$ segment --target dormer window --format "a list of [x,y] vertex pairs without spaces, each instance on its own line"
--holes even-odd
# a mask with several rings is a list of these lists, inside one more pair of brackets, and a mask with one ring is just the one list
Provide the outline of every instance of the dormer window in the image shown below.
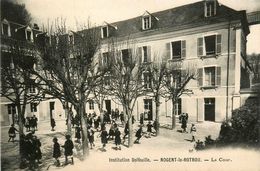
[[25,37],[27,41],[31,41],[32,43],[33,39],[33,35],[32,31],[28,26],[25,30]]
[[210,17],[216,15],[216,1],[214,0],[206,0],[205,3],[205,10],[204,8],[205,17]]
[[3,20],[2,25],[2,35],[4,35],[10,37],[11,35],[10,26],[7,20]]
[[108,26],[105,26],[101,28],[102,39],[103,38],[107,38],[109,34],[108,33]]
[[151,16],[144,16],[142,20],[142,26],[143,30],[147,30],[151,28]]
[[73,34],[69,34],[68,37],[68,41],[70,45],[73,45],[74,43],[74,38]]

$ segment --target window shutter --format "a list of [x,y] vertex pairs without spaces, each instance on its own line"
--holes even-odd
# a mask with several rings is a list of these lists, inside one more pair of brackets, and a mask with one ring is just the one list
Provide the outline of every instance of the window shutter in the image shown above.
[[203,68],[199,68],[198,71],[198,86],[201,87],[203,86]]
[[197,43],[197,55],[199,56],[203,56],[203,38],[201,37],[202,38],[198,38]]
[[168,60],[171,59],[171,43],[166,43],[166,57]]
[[221,39],[221,34],[218,34],[216,37],[216,54],[221,54],[221,43],[222,39],[221,41],[222,37]]
[[184,41],[181,41],[181,58],[185,58],[186,56],[186,40],[182,40]]
[[221,67],[216,67],[216,74],[217,72],[216,77],[216,84],[217,86],[221,86]]
[[151,46],[147,46],[147,62],[151,62]]
[[138,63],[141,63],[143,61],[142,48],[143,47],[138,47]]

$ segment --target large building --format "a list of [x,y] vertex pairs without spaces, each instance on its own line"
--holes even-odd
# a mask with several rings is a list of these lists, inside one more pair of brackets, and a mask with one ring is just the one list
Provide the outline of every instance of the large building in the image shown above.
[[[136,48],[141,49],[142,62],[147,63],[155,61],[163,57],[163,53],[167,58],[168,62],[174,62],[178,61],[187,66],[192,65],[197,71],[197,79],[189,82],[186,88],[192,90],[192,94],[181,96],[175,109],[175,115],[184,112],[189,114],[191,122],[209,121],[220,122],[227,118],[230,118],[232,110],[241,106],[250,95],[249,91],[242,91],[250,89],[251,73],[246,57],[246,48],[247,36],[250,32],[245,11],[237,11],[217,2],[214,0],[208,0],[153,13],[145,12],[142,16],[114,23],[105,23],[101,28],[101,35],[103,39],[102,53],[104,58],[107,58],[106,49],[110,38],[114,38],[122,42],[130,38],[134,40]],[[146,110],[152,111],[153,115],[148,118],[155,119],[155,103],[152,98],[148,96],[143,97],[138,98],[134,112],[137,116]],[[171,116],[173,108],[171,102],[162,98],[160,112],[161,117]],[[118,108],[117,104],[108,98],[105,102],[106,107],[109,112],[111,108]],[[127,47],[121,47],[123,57]]]
[[[133,39],[140,55],[143,63],[151,63],[165,56],[168,63],[180,62],[185,66],[193,66],[197,74],[196,80],[191,80],[185,88],[192,90],[192,93],[180,96],[174,112],[176,115],[184,112],[189,114],[190,121],[196,122],[207,121],[220,122],[231,116],[232,110],[241,106],[248,97],[252,95],[250,91],[251,73],[247,60],[246,53],[246,48],[247,36],[250,32],[245,11],[237,11],[217,2],[214,0],[207,0],[158,12],[152,13],[145,11],[143,15],[126,20],[113,23],[105,23],[100,28],[100,35],[102,39],[101,53],[104,60],[108,60],[107,52],[107,48],[109,40],[115,38],[119,42],[123,42],[130,38]],[[49,119],[51,114],[55,113],[57,118],[64,118],[65,115],[62,106],[58,100],[50,100],[42,102],[36,107],[29,107],[26,113],[29,116],[36,114],[40,121]],[[139,120],[139,114],[147,110],[151,111],[152,115],[145,119],[155,119],[155,104],[152,98],[148,96],[139,97],[133,112]],[[10,124],[12,119],[9,117],[15,110],[13,105],[7,101],[1,100],[1,123]],[[160,117],[172,117],[172,102],[162,98],[161,100]],[[13,36],[12,27],[8,21],[4,20],[2,23],[2,33],[1,40],[8,36],[8,40]],[[116,108],[123,109],[120,105],[114,102],[114,98],[109,96],[105,98],[104,105],[108,112]],[[32,41],[34,34],[30,33],[31,27],[22,27],[18,29],[14,27],[14,30],[21,30],[26,41]],[[86,106],[87,113],[95,112],[99,113],[97,105],[94,101],[89,101]],[[121,56],[127,55],[127,47],[121,46]],[[4,41],[1,41],[1,53],[5,53],[2,45]]]

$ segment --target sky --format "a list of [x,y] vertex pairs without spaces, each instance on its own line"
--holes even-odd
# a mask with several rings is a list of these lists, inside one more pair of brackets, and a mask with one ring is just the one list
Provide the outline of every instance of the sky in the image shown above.
[[[24,3],[26,7],[31,14],[34,22],[40,26],[45,25],[49,21],[53,21],[58,18],[66,19],[66,23],[70,29],[75,30],[76,25],[82,25],[90,20],[92,24],[98,25],[102,25],[105,21],[109,23],[113,22],[127,19],[139,16],[143,14],[146,10],[152,13],[153,12],[159,11],[187,4],[196,2],[201,0],[12,0],[14,1],[18,1],[18,3]],[[219,0],[220,3],[230,7],[236,10],[245,10],[248,12],[256,11],[260,11],[260,0]],[[260,47],[260,41],[253,38],[257,38],[256,34],[260,35],[260,26],[252,27],[251,32],[251,36],[248,37],[254,41],[249,40],[248,43],[251,47],[248,47],[248,52],[251,53],[255,52],[257,49],[260,54],[260,48],[258,48],[257,43]]]

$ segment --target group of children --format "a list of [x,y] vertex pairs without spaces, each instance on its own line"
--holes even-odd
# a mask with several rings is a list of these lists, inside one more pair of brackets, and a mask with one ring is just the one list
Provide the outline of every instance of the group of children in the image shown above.
[[38,119],[34,114],[33,117],[27,117],[22,121],[24,121],[24,125],[26,129],[27,132],[32,131],[36,131],[37,129],[38,123]]

